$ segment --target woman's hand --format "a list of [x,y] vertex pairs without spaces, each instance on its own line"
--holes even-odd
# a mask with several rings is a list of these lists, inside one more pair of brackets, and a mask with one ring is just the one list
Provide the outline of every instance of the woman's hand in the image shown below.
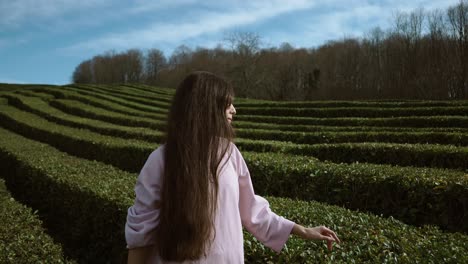
[[332,243],[334,242],[339,243],[341,242],[335,233],[331,230],[324,226],[320,226],[311,228],[306,228],[297,224],[295,224],[293,228],[291,233],[297,235],[302,238],[304,239],[311,240],[325,240],[327,241],[327,245],[329,250],[332,250]]

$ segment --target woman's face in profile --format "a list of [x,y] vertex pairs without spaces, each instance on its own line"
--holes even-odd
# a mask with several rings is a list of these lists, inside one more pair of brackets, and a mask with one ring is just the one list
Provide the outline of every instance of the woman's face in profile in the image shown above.
[[226,117],[229,123],[231,123],[233,119],[233,117],[236,113],[236,111],[232,103],[226,108],[226,112],[225,110]]

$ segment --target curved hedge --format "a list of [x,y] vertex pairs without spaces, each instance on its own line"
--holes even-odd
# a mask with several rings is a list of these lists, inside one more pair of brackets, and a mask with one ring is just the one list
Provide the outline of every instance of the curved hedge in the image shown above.
[[[10,181],[15,182],[14,191],[26,202],[38,210],[65,246],[73,250],[80,262],[89,263],[119,262],[124,260],[126,251],[123,230],[128,207],[133,203],[135,178],[110,166],[97,162],[81,159],[64,154],[47,145],[26,139],[0,128],[0,161],[14,170],[1,172]],[[336,231],[343,243],[329,253],[321,242],[304,241],[292,236],[281,254],[277,254],[266,248],[246,233],[244,242],[246,263],[263,263],[269,261],[275,263],[300,263],[335,262],[339,263],[362,262],[397,262],[402,263],[429,262],[462,263],[467,261],[468,237],[459,233],[444,233],[433,227],[416,228],[402,223],[391,218],[387,219],[314,202],[303,202],[280,198],[266,197],[270,202],[271,209],[277,213],[306,226],[327,225]]]
[[244,115],[257,115],[276,116],[299,117],[333,118],[338,117],[381,117],[428,116],[468,116],[468,106],[440,107],[423,107],[401,108],[360,107],[343,107],[333,108],[329,107],[325,108],[298,108],[276,107],[247,107],[238,107],[238,113]]
[[142,160],[148,155],[148,151],[157,144],[133,139],[124,139],[101,135],[84,129],[77,129],[63,126],[49,122],[35,115],[4,105],[0,105],[0,125],[30,138],[53,145],[62,150],[74,155],[97,160],[112,164],[119,168],[126,170],[135,170],[143,165]]
[[[409,166],[424,166],[444,168],[460,168],[464,169],[468,167],[466,160],[468,155],[467,148],[449,146],[430,145],[428,144],[420,145],[373,143],[350,143],[328,144],[318,144],[312,145],[296,144],[278,141],[236,139],[240,147],[250,151],[265,152],[279,152],[292,154],[313,156],[323,160],[330,160],[336,162],[363,162]],[[144,121],[147,125],[155,127],[163,124],[154,122],[150,120],[146,121],[139,119],[130,119],[122,115],[104,115],[91,111],[75,107],[75,110],[81,112],[89,111],[90,112],[82,114],[87,117],[92,117],[97,116],[102,120],[114,122],[121,124],[142,124]],[[64,107],[70,107],[68,104],[62,103]]]
[[345,107],[371,107],[392,108],[397,107],[401,108],[424,107],[439,107],[462,106],[468,106],[468,102],[462,100],[444,101],[431,101],[427,100],[421,101],[393,101],[380,100],[376,101],[268,101],[240,102],[236,103],[237,106],[242,107],[278,107],[301,108]]
[[[59,244],[55,243],[51,237],[47,234],[42,226],[42,222],[39,218],[36,212],[16,201],[10,194],[5,185],[4,180],[0,179],[0,263],[40,263],[46,260],[50,263],[75,263],[74,261],[68,260],[65,256],[62,248]],[[0,172],[13,170],[5,166],[9,165],[2,162],[0,164]]]
[[371,142],[392,143],[428,144],[449,144],[459,146],[468,146],[468,133],[438,132],[399,132],[377,131],[353,132],[349,131],[343,132],[293,132],[277,131],[253,129],[247,129],[237,128],[236,135],[243,138],[265,140],[290,141],[299,144],[312,144],[335,143]]
[[49,102],[50,105],[70,114],[81,116],[89,118],[96,119],[113,123],[118,124],[130,126],[140,126],[145,127],[156,128],[156,129],[165,127],[165,122],[167,118],[165,115],[159,115],[158,119],[154,118],[146,118],[130,116],[123,114],[110,111],[99,108],[88,106],[82,103],[74,101],[62,99],[58,99]]
[[172,97],[175,93],[175,89],[173,88],[165,88],[154,86],[147,85],[143,84],[124,84],[123,86],[131,87],[132,88],[143,91],[147,92],[154,93],[161,95],[171,96]]
[[260,140],[236,139],[236,144],[241,148],[248,151],[263,152],[272,152],[299,155],[312,156],[322,160],[328,160],[337,163],[343,162],[347,163],[360,162],[365,163],[388,164],[403,166],[430,167],[439,168],[464,169],[468,169],[468,147],[458,147],[450,145],[408,144],[376,143],[352,143],[320,144],[310,145],[289,143],[285,142]]
[[26,90],[33,88],[44,87],[52,87],[57,85],[52,85],[34,84],[14,84],[0,83],[0,92],[7,91]]
[[280,131],[303,132],[363,132],[367,131],[372,132],[386,131],[391,132],[429,132],[468,133],[468,128],[444,127],[424,127],[420,128],[408,127],[395,127],[373,126],[337,126],[315,125],[294,125],[282,124],[266,123],[243,121],[238,121],[236,120],[232,123],[235,128],[256,129],[273,130]]
[[[127,138],[125,139],[131,138],[141,140],[156,142],[160,142],[163,136],[163,133],[156,130],[143,127],[132,127],[114,124],[94,119],[91,119],[68,114],[50,106],[44,101],[39,98],[19,96],[20,95],[2,95],[9,100],[9,104],[14,106],[19,109],[35,114],[47,120],[58,124],[75,128],[83,128],[104,135],[108,135],[116,137]],[[164,129],[164,123],[157,129]]]
[[[301,144],[331,143],[354,142],[382,142],[405,143],[429,143],[450,144],[464,146],[468,145],[468,135],[463,133],[439,132],[335,132],[287,132],[267,130],[249,129],[237,128],[236,132],[238,136],[251,139],[289,141]],[[2,95],[9,99],[11,104],[25,110],[39,115],[51,121],[65,125],[76,127],[86,128],[97,132],[115,136],[132,136],[140,139],[155,140],[153,136],[155,132],[149,129],[139,128],[133,133],[131,127],[118,126],[111,124],[105,124],[99,121],[67,115],[50,106],[38,99],[31,98],[27,98],[17,95]],[[158,129],[163,130],[166,128],[161,124]],[[115,133],[108,128],[115,127]],[[96,109],[93,113],[97,113]],[[95,126],[99,127],[97,130]]]
[[468,261],[468,257],[466,253],[468,249],[467,235],[454,234],[455,242],[451,236],[447,237],[435,235],[440,231],[429,226],[422,228],[415,228],[404,224],[390,217],[382,221],[374,221],[382,219],[375,216],[358,213],[333,206],[329,206],[314,202],[308,202],[272,197],[268,197],[272,210],[296,222],[310,226],[325,225],[335,230],[342,241],[341,245],[335,246],[333,252],[328,251],[324,243],[310,241],[306,242],[293,237],[288,240],[286,247],[282,253],[278,255],[272,252],[260,244],[250,242],[252,236],[244,231],[244,237],[248,239],[244,243],[246,263],[435,263],[464,263]]
[[[76,91],[74,92],[80,93],[84,95],[93,96],[97,98],[102,98],[108,101],[114,102],[123,105],[139,110],[144,111],[160,113],[163,111],[167,112],[169,105],[170,104],[164,103],[157,107],[139,103],[130,101],[127,99],[114,96],[114,93],[102,93],[96,92],[92,90],[85,90],[75,86],[64,86],[65,90]],[[152,102],[156,103],[161,100],[157,99]]]
[[106,95],[110,95],[116,97],[129,101],[157,107],[167,107],[171,104],[170,103],[167,99],[167,103],[160,98],[150,100],[146,97],[141,96],[137,96],[133,94],[128,94],[122,93],[117,90],[113,89],[107,89],[102,87],[98,88],[94,88],[87,86],[69,85],[69,87],[75,87],[102,94]]
[[153,106],[148,106],[130,102],[116,97],[103,95],[95,93],[79,90],[72,89],[68,87],[65,89],[37,89],[25,91],[24,92],[18,91],[16,92],[18,93],[27,95],[33,93],[42,94],[40,93],[50,94],[59,99],[69,99],[78,101],[87,104],[105,109],[110,110],[117,112],[129,114],[137,114],[141,116],[151,116],[155,114],[167,114],[167,109]]
[[142,111],[158,113],[162,113],[163,111],[167,112],[167,105],[157,107],[145,105],[146,104],[137,103],[108,94],[95,92],[91,90],[87,90],[83,89],[73,86],[66,86],[61,90],[68,91],[73,91],[82,95],[95,97],[107,101],[115,103],[132,108],[138,110]]
[[[162,93],[155,89],[151,91],[143,90],[145,89],[140,89],[135,86],[129,85],[127,85],[123,84],[125,85],[119,85],[117,86],[118,90],[124,92],[129,95],[136,95],[163,101],[169,103],[171,103],[173,96],[176,93],[168,94],[162,91]],[[110,88],[114,88],[116,86],[114,86]],[[174,91],[175,93],[175,89],[173,89]]]
[[308,157],[287,155],[276,153],[261,153],[243,152],[258,193],[281,197],[289,197],[304,200],[314,200],[342,206],[352,209],[364,210],[387,216],[392,216],[405,222],[416,225],[427,224],[434,224],[450,230],[468,232],[468,199],[468,178],[464,172],[444,169],[438,169],[403,167],[369,164],[339,164],[319,161]]
[[[260,190],[266,194],[278,194],[289,197],[300,197],[306,199],[326,199],[324,201],[396,216],[410,223],[419,224],[436,223],[445,228],[467,228],[459,224],[462,218],[459,207],[465,208],[467,196],[466,185],[458,191],[450,187],[453,181],[462,182],[464,172],[438,171],[431,171],[426,168],[405,168],[392,170],[390,166],[363,164],[332,164],[322,163],[312,158],[270,153],[270,155],[258,153],[246,154],[246,161],[250,164],[249,169],[261,165],[260,174],[279,183],[272,188],[268,189],[271,184],[261,183]],[[55,125],[37,118],[34,122],[33,115],[10,110],[12,118],[2,122],[8,128],[12,129],[25,136],[53,145],[59,149],[80,157],[102,161],[115,166],[129,171],[136,172],[141,168],[141,160],[151,152],[152,148],[148,143],[128,142],[127,144],[121,139],[114,139],[89,132]],[[332,183],[326,181],[309,182],[308,186],[317,190],[325,189],[332,185],[336,187],[332,198],[319,197],[307,187],[302,186],[308,175],[318,174],[329,178]],[[413,182],[409,189],[399,188],[395,189],[394,183],[400,184],[406,181],[407,177],[419,178],[423,177],[427,180],[428,184]],[[382,201],[404,201],[407,200],[406,208],[412,209],[410,213],[406,211],[400,212],[401,207],[382,207]],[[431,198],[434,194],[431,190],[437,185],[439,193],[437,199]],[[295,188],[290,188],[287,182],[292,182],[294,186],[300,186],[302,193]],[[425,203],[421,205],[421,201],[430,201],[434,208],[428,208]],[[354,192],[350,190],[359,190],[363,197],[354,197]],[[411,193],[416,199],[409,199],[401,193]],[[295,167],[306,168],[299,174],[294,172]],[[441,179],[438,175],[445,175],[447,183],[441,184]],[[443,218],[435,218],[431,215],[448,216],[451,220]],[[441,207],[436,205],[450,204],[455,207]],[[325,173],[315,169],[326,166]],[[375,195],[375,201],[369,203],[368,198]],[[455,199],[461,200],[461,205],[457,207],[457,203]],[[238,147],[243,150],[243,145],[237,142]],[[374,182],[366,182],[371,178],[375,179]],[[348,182],[355,187],[349,189]],[[274,160],[288,160],[285,163]],[[380,191],[386,188],[391,192]],[[297,179],[293,175],[301,175]],[[282,183],[282,177],[287,181]],[[391,184],[385,182],[391,179]],[[284,175],[292,175],[285,178]]]
[[[101,89],[106,92],[112,93],[116,92],[123,95],[133,96],[143,98],[151,98],[156,100],[160,100],[166,103],[170,103],[174,94],[168,94],[164,92],[161,93],[159,88],[156,88],[152,91],[150,91],[139,89],[134,86],[126,84],[115,84],[107,85],[85,85],[85,87],[90,88],[96,89],[100,90]],[[82,87],[84,84],[71,84],[77,87]],[[160,92],[154,92],[158,90]],[[175,89],[174,90],[175,93]]]
[[[363,162],[383,164],[389,164],[405,166],[425,166],[443,168],[459,168],[464,169],[468,168],[468,152],[466,147],[456,147],[448,145],[414,144],[367,143],[353,143],[319,144],[311,145],[290,143],[279,141],[236,139],[240,146],[246,150],[261,152],[279,152],[292,154],[313,156],[323,160],[329,160],[335,162]],[[95,116],[102,120],[114,122],[125,125],[132,124],[145,125],[149,127],[163,126],[163,123],[139,119],[130,119],[122,115],[116,114],[112,115],[102,114],[76,107],[73,109],[80,112],[85,112],[84,116],[93,118]],[[62,102],[63,107],[69,107],[71,106]]]
[[58,151],[48,145],[26,139],[0,128],[0,163],[10,169],[0,172],[11,187],[11,191],[17,199],[38,211],[56,240],[62,244],[70,256],[82,263],[119,263],[125,250],[123,227],[125,221],[126,209],[133,200],[133,187],[135,183],[135,175],[120,171],[111,166],[105,166],[97,162],[77,158]]
[[383,126],[390,127],[394,126],[403,127],[451,127],[468,128],[468,116],[442,116],[420,117],[402,117],[380,118],[322,118],[300,117],[290,117],[241,115],[240,114],[235,117],[237,120],[244,121],[294,125],[315,125],[338,126]]

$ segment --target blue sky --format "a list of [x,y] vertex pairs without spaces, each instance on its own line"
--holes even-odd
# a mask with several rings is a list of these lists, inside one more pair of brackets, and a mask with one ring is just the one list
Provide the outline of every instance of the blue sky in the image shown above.
[[235,31],[256,33],[260,36],[264,47],[277,46],[286,41],[296,47],[316,47],[330,40],[335,40],[348,36],[361,37],[372,28],[379,26],[385,30],[391,26],[394,14],[398,11],[411,11],[422,6],[426,10],[441,9],[445,11],[447,7],[457,4],[459,0],[385,0],[381,1],[373,0],[362,1],[352,0],[253,0],[249,1],[219,0],[196,1],[192,0],[140,0],[126,1],[104,0],[0,0],[0,82],[15,83],[31,83],[64,84],[69,83],[74,69],[82,61],[109,50],[122,51],[132,48],[137,48],[144,51],[151,48],[159,48],[169,57],[176,47],[183,44],[193,48],[200,46],[210,48],[222,43],[227,33]]

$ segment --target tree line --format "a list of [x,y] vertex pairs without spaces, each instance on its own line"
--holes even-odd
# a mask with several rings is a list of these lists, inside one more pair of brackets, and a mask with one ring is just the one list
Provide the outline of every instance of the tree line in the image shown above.
[[236,96],[252,98],[280,100],[321,100],[338,99],[342,100],[365,99],[468,99],[468,0],[461,0],[459,3],[444,10],[437,9],[429,11],[419,8],[410,12],[399,12],[395,14],[391,28],[384,30],[377,26],[360,38],[350,37],[328,42],[315,48],[296,48],[287,42],[275,47],[263,47],[261,37],[257,34],[249,32],[233,32],[226,35],[222,44],[212,49],[201,47],[195,49],[182,45],[176,48],[170,57],[166,57],[160,49],[151,49],[144,52],[138,49],[132,49],[119,53],[112,51],[101,54],[80,63],[75,69],[72,76],[73,83],[142,83],[166,87],[176,87],[183,77],[188,73],[195,70],[206,70],[225,77],[232,82],[236,90]]

